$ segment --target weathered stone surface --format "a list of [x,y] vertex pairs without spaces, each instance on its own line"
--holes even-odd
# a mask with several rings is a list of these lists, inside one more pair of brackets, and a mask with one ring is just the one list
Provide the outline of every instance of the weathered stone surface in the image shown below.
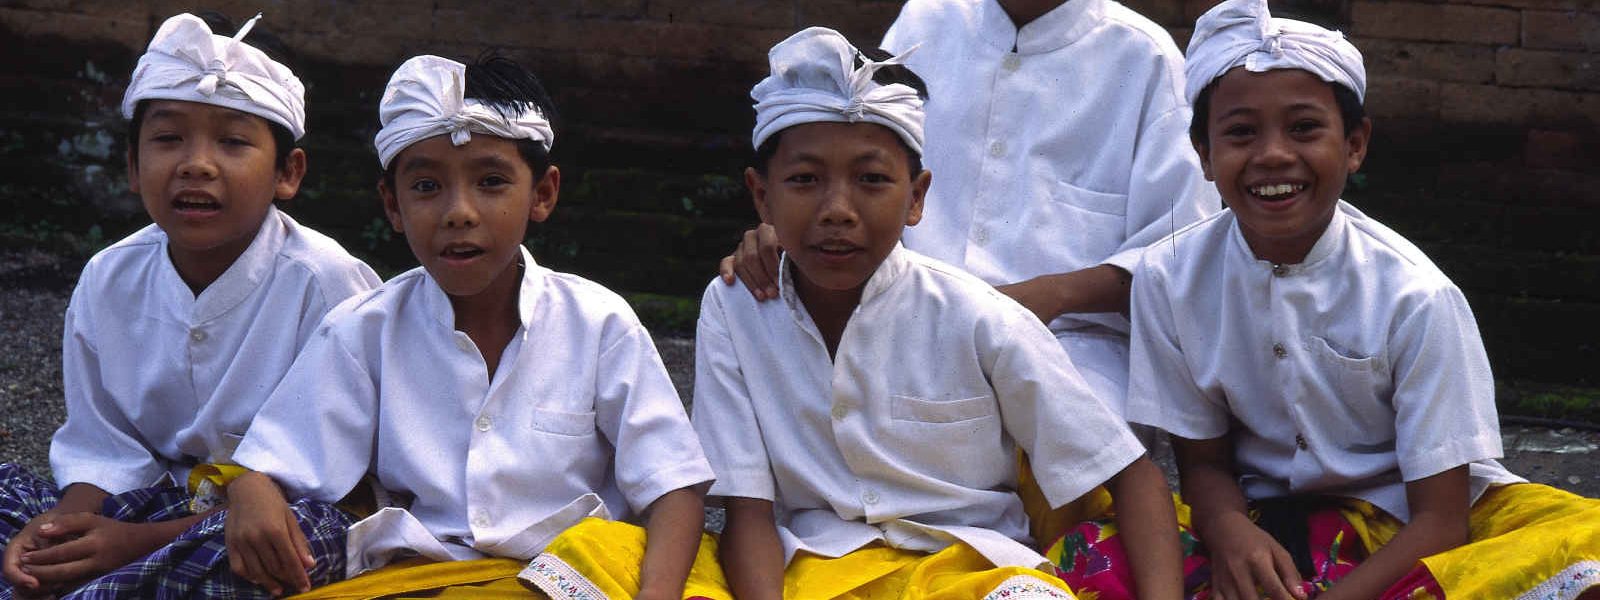
[[1427,4],[1411,2],[1376,2],[1368,0],[1356,0],[1351,7],[1352,34],[1363,37],[1410,40],[1456,42],[1497,45],[1517,43],[1520,36],[1521,16],[1519,11],[1503,8],[1446,4]]

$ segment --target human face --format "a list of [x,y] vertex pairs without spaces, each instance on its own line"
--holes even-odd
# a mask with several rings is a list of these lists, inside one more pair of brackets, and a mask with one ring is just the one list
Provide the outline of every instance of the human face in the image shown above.
[[226,269],[251,243],[274,200],[293,198],[305,173],[305,153],[297,148],[290,153],[282,169],[276,167],[275,142],[267,122],[260,117],[214,105],[184,101],[154,100],[147,107],[137,135],[138,158],[128,155],[129,188],[140,196],[146,211],[168,236],[170,256],[186,279],[197,279],[196,268],[210,273],[198,277],[202,286]]
[[900,240],[903,227],[918,223],[931,176],[926,170],[914,177],[909,174],[909,156],[896,134],[881,125],[866,123],[819,123],[801,124],[784,130],[764,176],[749,168],[745,177],[763,221],[773,226],[780,243],[794,264],[798,290],[802,295],[833,292],[857,293]]
[[1367,118],[1347,135],[1331,85],[1306,71],[1287,69],[1256,73],[1237,67],[1220,78],[1212,93],[1208,118],[1209,140],[1196,146],[1206,178],[1215,182],[1222,197],[1238,219],[1244,237],[1258,258],[1284,264],[1300,263],[1328,226],[1348,175],[1361,167],[1372,126]]
[[394,190],[381,181],[379,187],[387,215],[394,229],[404,234],[413,253],[446,293],[456,299],[474,299],[497,283],[496,290],[515,290],[520,249],[529,221],[544,221],[556,205],[560,172],[551,165],[537,183],[527,162],[519,155],[515,141],[485,134],[474,134],[465,145],[453,146],[448,135],[433,136],[409,146],[394,158]]

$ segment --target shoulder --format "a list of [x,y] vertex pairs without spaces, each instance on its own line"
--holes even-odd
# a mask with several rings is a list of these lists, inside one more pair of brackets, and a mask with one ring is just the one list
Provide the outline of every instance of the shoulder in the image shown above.
[[299,224],[289,216],[280,212],[276,216],[281,219],[285,230],[285,239],[277,257],[281,267],[300,272],[306,276],[310,285],[328,292],[330,300],[336,301],[356,292],[372,288],[378,281],[376,275],[368,265],[353,256],[335,240],[313,229]]
[[542,267],[534,267],[541,271],[544,278],[541,302],[550,301],[550,310],[561,311],[561,318],[573,318],[585,323],[603,328],[608,337],[619,328],[623,330],[644,329],[632,307],[621,295],[603,285],[578,275],[552,270]]
[[[947,29],[953,29],[961,31],[975,31],[980,2],[975,0],[909,0],[904,6],[891,28],[895,35],[920,37],[926,34]],[[912,41],[912,37],[906,37],[907,41]]]
[[916,286],[912,300],[917,309],[910,313],[931,316],[940,326],[953,328],[970,326],[1001,325],[1009,327],[1018,323],[1039,323],[1037,317],[1020,304],[988,283],[960,268],[909,250],[904,250],[908,266],[904,277]]
[[1444,289],[1455,289],[1453,282],[1412,242],[1382,223],[1366,215],[1355,207],[1341,200],[1337,209],[1346,217],[1349,237],[1347,250],[1357,260],[1353,263],[1372,269],[1372,276],[1400,283],[1430,295]]
[[1184,97],[1184,55],[1166,29],[1131,9],[1113,0],[1105,0],[1103,13],[1097,34],[1092,37],[1092,50],[1103,60],[1111,61],[1130,73],[1125,81],[1148,81],[1146,92],[1151,98],[1163,101],[1155,104],[1159,108],[1171,103],[1169,109],[1188,105]]
[[1184,227],[1146,247],[1142,253],[1139,265],[1136,270],[1135,279],[1148,273],[1166,276],[1176,275],[1199,267],[1210,259],[1224,255],[1229,244],[1235,219],[1230,210],[1223,209]]
[[[127,294],[140,293],[152,268],[159,265],[159,260],[166,260],[163,250],[166,234],[157,226],[152,223],[94,254],[85,264],[80,274],[69,308],[81,313],[84,307],[80,305],[85,301],[108,301],[123,303],[129,300]],[[126,293],[114,293],[123,289]]]
[[399,275],[374,288],[356,293],[340,301],[326,313],[322,321],[322,326],[355,339],[363,339],[367,332],[383,328],[381,324],[396,318],[410,300],[414,298],[420,286],[429,285],[424,269],[418,267]]

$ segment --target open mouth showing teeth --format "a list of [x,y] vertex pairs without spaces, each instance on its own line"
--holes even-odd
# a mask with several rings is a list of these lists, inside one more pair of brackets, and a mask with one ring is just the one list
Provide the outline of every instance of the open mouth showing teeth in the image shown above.
[[858,247],[850,245],[825,245],[816,247],[824,254],[837,255],[846,255],[857,251]]
[[1249,192],[1253,195],[1267,201],[1275,201],[1285,199],[1306,189],[1306,185],[1302,184],[1295,184],[1284,183],[1278,184],[1262,185],[1249,188]]
[[194,196],[177,198],[173,202],[174,207],[180,210],[215,210],[220,209],[220,204],[213,200]]
[[483,254],[483,250],[479,248],[466,246],[458,246],[445,249],[441,254],[444,258],[455,259],[468,259]]

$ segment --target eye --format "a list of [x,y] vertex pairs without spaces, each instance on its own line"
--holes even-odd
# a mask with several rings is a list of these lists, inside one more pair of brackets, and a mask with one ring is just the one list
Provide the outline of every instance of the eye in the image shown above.
[[893,176],[883,173],[872,172],[863,174],[859,177],[860,181],[864,183],[877,185],[890,184],[894,182]]
[[164,132],[159,132],[150,136],[149,141],[160,143],[174,143],[182,140],[181,136],[177,135],[176,133]]
[[1247,137],[1254,134],[1254,128],[1248,125],[1235,123],[1224,127],[1222,131],[1222,136],[1235,138],[1242,137]]
[[492,174],[484,177],[479,183],[480,187],[500,187],[510,185],[511,181],[506,177],[496,174]]
[[419,179],[412,183],[408,188],[412,191],[425,194],[435,192],[439,190],[439,185],[435,181],[428,179]]
[[811,173],[796,173],[785,178],[784,182],[799,185],[806,185],[816,183],[817,177]]
[[220,143],[227,146],[246,147],[253,146],[253,143],[247,138],[236,136],[229,136],[221,139]]
[[1290,133],[1302,134],[1311,133],[1319,130],[1323,128],[1324,124],[1320,121],[1313,119],[1302,119],[1291,124],[1290,129]]

